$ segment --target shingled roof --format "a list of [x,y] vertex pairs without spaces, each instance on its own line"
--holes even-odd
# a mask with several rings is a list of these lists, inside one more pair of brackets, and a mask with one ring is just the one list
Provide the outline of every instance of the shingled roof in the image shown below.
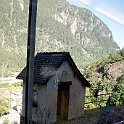
[[[55,72],[60,66],[64,61],[68,61],[72,68],[75,74],[75,76],[81,80],[83,85],[89,87],[90,87],[90,86],[89,82],[85,79],[76,66],[74,62],[69,53],[70,52],[47,52],[43,53],[37,53],[37,54],[34,59],[34,83],[39,83],[43,84],[48,82],[48,81],[53,75],[52,71],[53,72]],[[26,80],[26,66],[16,78],[19,79]]]

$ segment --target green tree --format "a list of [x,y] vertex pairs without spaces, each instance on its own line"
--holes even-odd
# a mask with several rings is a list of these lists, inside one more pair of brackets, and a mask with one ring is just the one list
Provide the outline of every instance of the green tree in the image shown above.
[[110,99],[110,104],[113,105],[124,105],[124,75],[123,75],[119,78],[118,78],[117,82],[118,82],[115,88],[114,88],[112,97]]

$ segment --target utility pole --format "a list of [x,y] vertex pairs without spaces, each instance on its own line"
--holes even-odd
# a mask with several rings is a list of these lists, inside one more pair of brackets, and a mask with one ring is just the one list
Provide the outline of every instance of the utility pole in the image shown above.
[[37,7],[37,0],[30,0],[29,7],[29,12],[28,27],[28,34],[27,49],[27,67],[26,65],[27,69],[26,76],[26,81],[25,96],[25,124],[32,124],[32,113],[33,97],[33,87],[34,71],[34,61],[35,45],[35,41],[36,27],[36,23]]

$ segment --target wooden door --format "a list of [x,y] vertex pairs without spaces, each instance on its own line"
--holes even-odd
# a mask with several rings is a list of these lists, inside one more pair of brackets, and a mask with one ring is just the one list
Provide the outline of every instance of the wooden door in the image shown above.
[[70,86],[68,85],[59,85],[58,88],[57,104],[57,119],[62,119],[67,120],[68,118],[68,114],[69,100],[69,92]]

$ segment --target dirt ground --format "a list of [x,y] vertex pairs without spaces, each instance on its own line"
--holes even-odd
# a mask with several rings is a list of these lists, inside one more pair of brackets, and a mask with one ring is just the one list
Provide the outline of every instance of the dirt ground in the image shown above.
[[59,121],[54,124],[96,124],[100,115],[100,109],[92,109],[90,110],[86,110],[82,116],[76,119],[74,119],[67,121]]
[[123,121],[123,124],[124,124],[124,106],[121,107],[105,107],[101,109],[97,108],[95,109],[85,110],[83,115],[80,117],[76,119],[74,119],[67,121],[59,121],[54,124],[113,124]]

